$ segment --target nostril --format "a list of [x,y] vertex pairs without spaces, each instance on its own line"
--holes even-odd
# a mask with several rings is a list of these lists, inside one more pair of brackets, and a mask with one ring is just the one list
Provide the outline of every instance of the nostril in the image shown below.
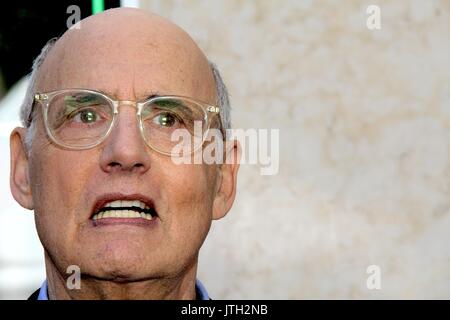
[[118,171],[126,170],[127,171],[134,171],[138,172],[145,171],[145,165],[142,163],[138,162],[133,164],[134,163],[123,163],[115,161],[111,162],[108,165],[109,170]]
[[117,162],[112,162],[108,165],[111,167],[121,167],[121,164]]
[[145,164],[140,163],[136,163],[133,167],[133,169],[137,172],[142,172],[146,171],[146,169],[144,165]]
[[150,168],[150,155],[145,147],[138,144],[137,141],[131,139],[131,137],[126,137],[118,135],[116,136],[111,136],[109,141],[107,140],[101,154],[100,163],[103,171],[108,172],[130,171],[131,172],[142,173],[146,171]]

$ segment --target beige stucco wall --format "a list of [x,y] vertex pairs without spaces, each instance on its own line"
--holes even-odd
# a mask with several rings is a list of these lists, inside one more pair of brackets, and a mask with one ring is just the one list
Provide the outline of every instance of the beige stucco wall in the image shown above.
[[[450,298],[450,76],[449,21],[450,1],[270,1],[196,1],[142,0],[141,6],[170,18],[188,31],[212,60],[218,64],[228,85],[232,98],[234,126],[241,128],[280,128],[280,172],[274,176],[260,176],[259,166],[243,165],[240,172],[237,198],[234,207],[226,218],[215,223],[201,254],[199,275],[213,298]],[[381,30],[369,30],[366,26],[366,7],[377,3],[381,10]],[[381,268],[381,290],[368,290],[366,268],[373,263]]]

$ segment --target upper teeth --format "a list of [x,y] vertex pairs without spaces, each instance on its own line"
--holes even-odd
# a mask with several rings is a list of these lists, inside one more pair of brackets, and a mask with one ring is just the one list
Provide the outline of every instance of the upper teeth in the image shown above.
[[116,201],[112,201],[105,204],[104,207],[138,207],[142,209],[148,209],[149,207],[144,203],[138,200],[114,200]]
[[115,210],[103,210],[101,209],[98,213],[93,216],[93,220],[97,220],[105,218],[143,218],[148,220],[152,220],[151,214],[144,212],[140,212],[133,210],[126,210],[121,208],[130,208],[133,207],[139,208],[145,210],[150,209],[144,202],[137,200],[117,200],[106,203],[102,208],[119,208],[121,209]]
[[94,215],[92,219],[94,220],[98,220],[108,218],[141,218],[149,220],[153,220],[151,214],[147,214],[143,212],[140,213],[132,210],[113,210],[111,211],[101,212]]

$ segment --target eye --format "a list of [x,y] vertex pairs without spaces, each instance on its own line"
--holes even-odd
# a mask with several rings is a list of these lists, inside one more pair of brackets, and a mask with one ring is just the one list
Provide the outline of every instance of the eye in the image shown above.
[[72,117],[75,122],[81,122],[85,124],[91,124],[96,122],[98,118],[98,116],[97,112],[93,109],[84,109],[79,111]]
[[158,125],[165,127],[170,127],[174,126],[177,122],[180,122],[177,116],[169,112],[160,112],[154,119],[153,117],[153,122]]

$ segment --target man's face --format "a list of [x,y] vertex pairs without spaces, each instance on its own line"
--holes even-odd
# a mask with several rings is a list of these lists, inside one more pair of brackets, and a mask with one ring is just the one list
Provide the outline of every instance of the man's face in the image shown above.
[[[62,274],[69,265],[79,265],[83,274],[105,279],[134,280],[172,276],[195,265],[198,251],[209,230],[211,219],[219,217],[229,211],[215,208],[222,175],[218,165],[176,165],[169,157],[151,150],[142,139],[137,124],[136,109],[128,105],[119,106],[119,115],[113,131],[101,145],[87,150],[67,150],[53,144],[46,135],[41,112],[36,115],[36,131],[29,159],[29,177],[38,233],[48,256]],[[102,91],[118,100],[140,100],[153,94],[188,96],[211,103],[215,103],[214,81],[207,62],[201,53],[188,37],[166,22],[122,18],[98,20],[95,25],[88,22],[78,30],[69,31],[55,46],[40,70],[37,85],[38,92],[70,88],[84,88]],[[154,207],[157,214],[149,223],[96,224],[92,218],[96,206],[119,199],[140,200]]]

